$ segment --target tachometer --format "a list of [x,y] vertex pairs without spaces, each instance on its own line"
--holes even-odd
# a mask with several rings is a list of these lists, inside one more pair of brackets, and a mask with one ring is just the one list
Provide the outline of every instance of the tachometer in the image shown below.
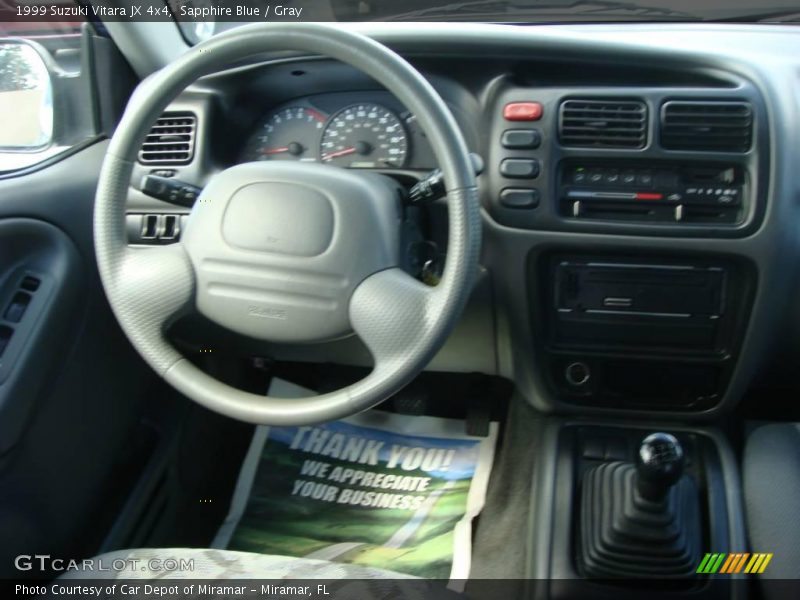
[[364,168],[403,167],[406,161],[408,152],[408,140],[402,124],[398,117],[388,109],[375,103],[360,103],[346,107],[332,117],[323,133],[321,145],[321,161],[347,167]]
[[294,106],[282,109],[266,116],[259,124],[256,131],[247,142],[242,157],[242,161],[277,160],[316,160],[316,148],[319,138],[319,131],[323,128],[326,118],[319,112],[310,108]]

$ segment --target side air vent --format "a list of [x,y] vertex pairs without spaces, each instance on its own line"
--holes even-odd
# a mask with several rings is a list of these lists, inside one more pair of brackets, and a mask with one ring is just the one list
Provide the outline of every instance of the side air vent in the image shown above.
[[647,135],[647,106],[641,101],[593,100],[573,99],[564,101],[560,106],[559,117],[559,135],[562,146],[601,148],[621,148],[636,149],[645,147]]
[[661,108],[661,144],[664,148],[678,150],[732,152],[743,153],[751,148],[753,116],[751,106],[743,102],[721,102],[668,101]]
[[187,164],[192,160],[194,148],[196,125],[196,118],[194,114],[186,112],[166,113],[158,119],[148,134],[139,152],[139,162],[148,165],[168,165]]

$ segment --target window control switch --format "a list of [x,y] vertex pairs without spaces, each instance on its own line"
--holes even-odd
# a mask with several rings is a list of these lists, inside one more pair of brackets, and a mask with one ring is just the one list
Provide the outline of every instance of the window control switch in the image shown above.
[[15,323],[20,322],[30,302],[31,298],[30,294],[20,291],[15,294],[4,312],[4,319],[10,322]]
[[40,284],[40,280],[35,277],[30,275],[26,275],[22,280],[20,284],[20,289],[30,292],[34,292],[38,290]]
[[5,326],[0,326],[0,355],[1,357],[9,343],[13,333],[13,329],[9,327]]

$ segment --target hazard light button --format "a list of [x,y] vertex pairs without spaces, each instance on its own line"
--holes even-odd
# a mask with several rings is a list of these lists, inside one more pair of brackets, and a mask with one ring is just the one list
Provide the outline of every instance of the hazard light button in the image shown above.
[[504,118],[509,121],[536,121],[542,118],[543,110],[542,104],[538,102],[513,102],[505,105],[503,112]]

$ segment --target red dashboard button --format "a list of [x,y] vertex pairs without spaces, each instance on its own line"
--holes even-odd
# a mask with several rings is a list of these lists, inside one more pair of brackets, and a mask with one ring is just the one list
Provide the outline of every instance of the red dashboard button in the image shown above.
[[635,194],[636,200],[663,200],[663,194],[659,193],[644,193],[640,192]]
[[504,118],[509,121],[535,121],[541,119],[543,112],[543,108],[540,102],[514,102],[505,105],[503,113]]

